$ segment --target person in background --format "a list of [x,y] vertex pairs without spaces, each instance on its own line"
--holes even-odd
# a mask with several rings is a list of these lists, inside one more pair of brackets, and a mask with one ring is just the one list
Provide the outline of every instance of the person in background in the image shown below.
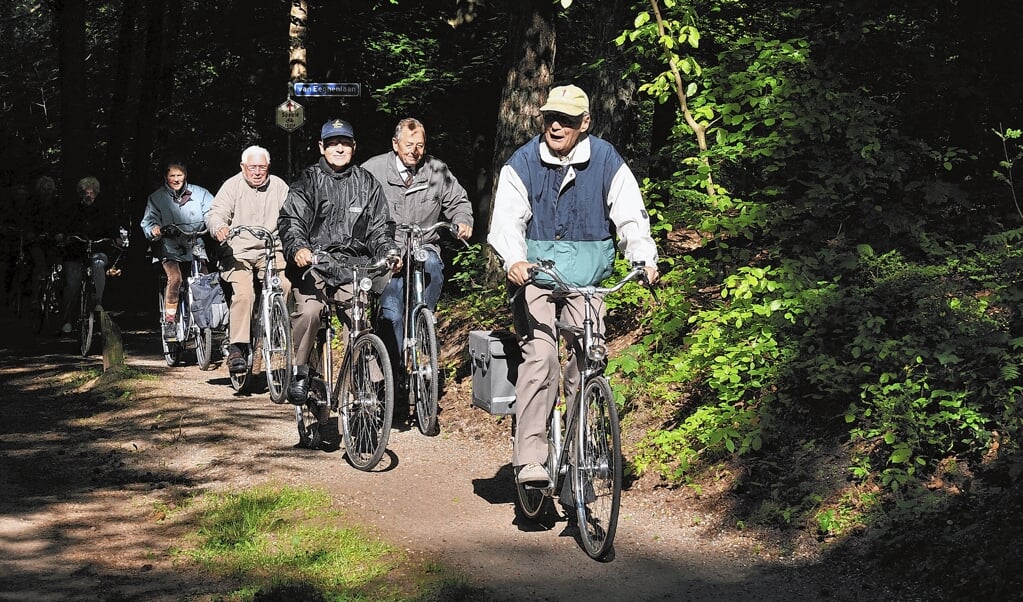
[[[255,300],[253,277],[254,273],[261,278],[266,266],[263,241],[244,231],[228,240],[229,228],[242,225],[263,227],[276,235],[279,215],[288,193],[288,185],[280,178],[269,173],[270,155],[266,148],[251,145],[242,152],[239,172],[224,182],[217,193],[209,210],[205,216],[205,223],[215,239],[222,243],[227,242],[220,255],[221,277],[231,287],[228,356],[226,360],[231,373],[244,373],[247,369],[245,355],[250,339],[250,320]],[[278,237],[276,264],[286,300],[290,291],[290,282],[283,273],[285,262]]]
[[[392,151],[369,158],[362,166],[376,177],[383,189],[391,215],[398,226],[406,225],[431,226],[442,218],[456,225],[458,238],[466,240],[472,236],[474,222],[472,208],[466,192],[444,162],[430,155],[425,154],[426,132],[422,123],[413,117],[398,121],[392,140]],[[404,367],[401,355],[404,337],[404,278],[396,275],[388,283],[380,297],[381,335],[390,352],[396,383],[405,384]],[[437,242],[441,234],[435,231],[424,240],[428,255],[425,263],[426,283],[424,294],[426,304],[431,310],[435,309],[440,296],[444,279],[444,265]],[[401,404],[396,400],[396,415],[407,414],[407,398]],[[404,234],[398,231],[396,243],[404,254]]]
[[[205,224],[204,217],[212,204],[214,197],[206,188],[187,182],[187,167],[181,161],[169,161],[164,171],[164,184],[149,195],[140,225],[147,240],[151,241],[154,261],[160,261],[167,278],[165,293],[165,314],[162,318],[162,334],[165,340],[175,340],[177,331],[176,324],[179,295],[183,278],[180,263],[192,261],[193,247],[183,236],[164,236],[163,227],[173,225],[192,230],[201,230]],[[208,256],[200,238],[197,251],[205,264]]]
[[[543,466],[548,456],[546,421],[558,395],[560,367],[556,342],[552,335],[556,317],[581,327],[582,309],[579,299],[555,300],[550,287],[530,279],[530,270],[540,259],[555,259],[555,267],[571,285],[595,285],[611,275],[616,252],[614,232],[623,255],[631,261],[645,261],[648,282],[657,281],[657,249],[650,233],[649,219],[636,178],[612,144],[587,133],[591,123],[587,93],[573,85],[554,87],[542,108],[543,132],[516,150],[500,171],[488,242],[502,258],[512,288],[525,287],[513,307],[516,331],[522,342],[523,362],[519,367],[516,385],[516,426],[512,460],[517,482],[548,485],[548,475]],[[580,365],[570,357],[566,369],[566,397],[578,386]],[[604,304],[599,302],[597,332],[603,333]]]
[[100,193],[100,183],[96,177],[88,176],[77,181],[76,190],[79,200],[67,217],[65,235],[76,235],[89,240],[108,238],[114,241],[98,248],[94,247],[86,258],[87,244],[71,238],[67,239],[63,258],[65,318],[62,332],[71,333],[71,319],[79,298],[78,292],[80,288],[86,261],[90,262],[95,293],[95,311],[101,311],[106,282],[107,267],[110,263],[109,256],[102,250],[104,246],[120,249],[127,244],[126,238],[122,236],[123,224],[117,224],[109,209],[97,201]]
[[348,255],[371,258],[397,254],[394,222],[390,215],[384,194],[378,181],[366,170],[352,163],[356,146],[354,129],[350,123],[341,119],[332,119],[322,125],[319,144],[321,160],[303,171],[291,186],[278,222],[278,228],[294,287],[295,312],[291,318],[294,345],[295,377],[288,389],[289,402],[300,406],[307,401],[311,358],[315,348],[325,297],[331,297],[343,301],[352,298],[350,273],[342,274],[338,281],[329,282],[318,272],[305,270],[312,264],[314,251],[342,251]]

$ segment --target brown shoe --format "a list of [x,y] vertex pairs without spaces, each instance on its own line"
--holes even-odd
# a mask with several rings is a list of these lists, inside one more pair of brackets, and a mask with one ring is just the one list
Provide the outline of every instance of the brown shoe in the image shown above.
[[248,368],[246,360],[240,350],[234,349],[228,354],[227,361],[230,373],[235,374],[245,373]]

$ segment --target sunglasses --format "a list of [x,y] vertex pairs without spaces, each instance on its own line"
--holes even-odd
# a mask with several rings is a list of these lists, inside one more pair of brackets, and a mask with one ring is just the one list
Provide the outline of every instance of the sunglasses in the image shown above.
[[548,125],[557,122],[563,127],[575,129],[581,126],[583,119],[582,115],[576,116],[572,116],[559,112],[548,111],[543,113],[543,119],[545,124]]

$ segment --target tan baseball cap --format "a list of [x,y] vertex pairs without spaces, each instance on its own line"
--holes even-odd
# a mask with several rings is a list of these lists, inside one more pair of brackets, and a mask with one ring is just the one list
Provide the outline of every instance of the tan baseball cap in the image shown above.
[[557,86],[551,90],[546,103],[540,109],[541,112],[558,112],[573,116],[578,116],[589,111],[589,107],[588,96],[583,90],[573,85]]

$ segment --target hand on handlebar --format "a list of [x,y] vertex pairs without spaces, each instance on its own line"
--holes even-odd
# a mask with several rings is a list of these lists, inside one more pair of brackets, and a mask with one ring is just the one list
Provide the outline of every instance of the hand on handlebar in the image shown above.
[[455,230],[454,235],[460,240],[466,241],[471,237],[473,230],[472,226],[468,224],[463,223],[455,224]]
[[217,241],[222,243],[226,241],[229,236],[229,228],[226,226],[222,226],[213,234]]
[[646,279],[648,284],[651,285],[655,284],[659,278],[659,273],[658,269],[656,265],[648,265],[643,267],[646,273]]
[[510,266],[508,273],[508,280],[517,286],[522,286],[532,278],[532,269],[536,264],[525,261],[519,261]]
[[303,247],[296,252],[294,256],[294,261],[297,267],[302,268],[307,267],[313,263],[313,254],[310,249]]
[[390,267],[392,274],[396,274],[401,270],[403,263],[400,253],[396,248],[388,250],[385,258]]

